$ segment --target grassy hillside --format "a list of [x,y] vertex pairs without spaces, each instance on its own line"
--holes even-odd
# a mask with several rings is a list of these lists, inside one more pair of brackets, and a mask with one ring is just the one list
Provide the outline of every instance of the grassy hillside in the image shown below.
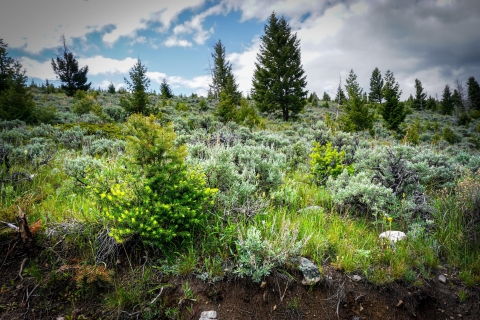
[[[347,133],[338,129],[336,104],[319,102],[309,106],[292,122],[285,123],[275,115],[257,114],[249,100],[242,101],[243,118],[237,122],[221,123],[215,115],[216,102],[197,97],[175,97],[165,102],[155,95],[149,96],[156,112],[151,118],[127,117],[120,106],[121,93],[90,92],[82,97],[68,98],[63,94],[37,92],[33,95],[45,123],[30,127],[19,121],[0,122],[0,144],[1,166],[0,221],[14,223],[19,208],[26,214],[35,238],[36,257],[25,260],[20,273],[41,296],[48,297],[58,285],[66,289],[65,298],[74,306],[76,301],[95,298],[111,317],[123,317],[138,311],[143,318],[174,318],[194,305],[194,298],[188,295],[188,280],[184,285],[184,298],[177,304],[167,303],[162,297],[150,303],[165,284],[158,281],[159,275],[191,275],[212,284],[224,279],[243,277],[259,282],[275,270],[290,274],[296,270],[299,256],[312,260],[320,269],[333,267],[348,274],[360,274],[370,283],[383,287],[398,282],[420,288],[442,268],[462,282],[461,299],[468,299],[470,287],[480,284],[480,121],[474,113],[462,126],[454,118],[432,111],[412,111],[398,133],[384,128],[379,114],[371,132]],[[12,249],[16,234],[12,228],[1,228],[0,241],[6,260],[23,258]],[[389,230],[404,231],[408,237],[394,245],[379,239],[379,233]],[[14,281],[3,283],[0,291],[9,292],[16,285]]]

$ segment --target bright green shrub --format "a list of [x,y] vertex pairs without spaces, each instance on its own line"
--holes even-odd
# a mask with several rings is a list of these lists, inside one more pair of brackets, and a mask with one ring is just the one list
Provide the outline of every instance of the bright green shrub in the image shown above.
[[314,180],[319,184],[324,184],[326,180],[330,176],[335,178],[342,173],[345,168],[351,175],[353,172],[353,165],[348,165],[348,166],[344,164],[345,155],[345,151],[338,152],[334,147],[333,149],[331,142],[327,142],[325,146],[315,141],[311,155],[310,153],[311,162],[310,160],[311,168]]
[[217,190],[205,187],[205,179],[203,174],[185,165],[186,147],[174,145],[176,135],[171,126],[161,127],[157,124],[154,116],[146,117],[134,115],[127,120],[128,133],[127,152],[130,156],[126,164],[133,181],[141,181],[142,185],[137,187],[136,191],[128,182],[112,184],[107,190],[98,190],[98,194],[104,214],[112,222],[111,234],[119,242],[123,241],[134,235],[140,236],[142,240],[153,245],[161,246],[173,239],[181,237],[189,237],[194,227],[199,225],[205,218],[205,206],[210,203]]

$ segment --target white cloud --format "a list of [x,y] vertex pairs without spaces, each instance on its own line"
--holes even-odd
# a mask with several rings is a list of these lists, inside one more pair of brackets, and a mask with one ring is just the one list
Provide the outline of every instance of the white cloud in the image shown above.
[[182,87],[195,90],[193,91],[200,95],[206,95],[208,91],[209,87],[210,80],[210,76],[205,75],[203,76],[198,76],[191,79],[187,79],[183,77],[179,76],[171,76],[167,78],[167,82],[174,88],[178,88]]
[[182,39],[178,39],[176,36],[170,36],[165,42],[164,40],[164,45],[168,47],[172,47],[176,46],[183,47],[191,47],[192,45],[192,43],[187,40]]
[[33,77],[42,79],[55,80],[56,76],[52,68],[51,61],[49,60],[42,62],[37,61],[27,57],[20,58],[20,62],[27,72],[27,76],[31,78]]
[[[102,74],[126,74],[137,61],[137,59],[128,57],[122,60],[119,60],[108,58],[101,56],[96,56],[88,58],[78,58],[79,66],[82,67],[88,64],[89,70],[88,75],[92,75],[94,76]],[[53,71],[50,60],[40,62],[27,57],[24,57],[19,60],[23,66],[27,71],[27,76],[43,79],[50,79],[48,80],[56,79],[56,75]]]
[[102,39],[107,44],[113,45],[121,36],[135,37],[137,30],[146,28],[149,22],[157,22],[162,24],[161,30],[165,31],[183,10],[199,8],[206,0],[192,0],[172,1],[144,0],[140,1],[120,0],[85,1],[71,0],[45,0],[41,1],[23,0],[3,1],[0,13],[0,28],[4,40],[11,48],[24,47],[28,52],[37,53],[43,49],[57,47],[59,43],[60,36],[64,33],[67,38],[78,38],[95,31],[105,32]]
[[196,33],[193,39],[196,43],[202,45],[212,35],[214,31],[213,27],[208,30],[204,30],[202,25],[206,18],[212,15],[217,15],[221,13],[226,13],[226,8],[223,4],[219,4],[209,8],[201,13],[192,17],[192,19],[174,27],[173,31],[175,35],[187,33],[187,34]]
[[243,92],[245,96],[250,92],[251,88],[252,79],[255,67],[254,63],[256,60],[256,56],[259,51],[261,41],[260,38],[255,38],[250,46],[240,53],[234,53],[228,54],[226,58],[232,63],[233,73],[237,82],[239,91]]
[[80,66],[88,65],[89,69],[89,74],[93,75],[104,74],[126,74],[134,65],[138,60],[135,58],[128,57],[122,60],[119,60],[108,58],[101,56],[93,56],[95,57],[83,58],[79,58],[78,61]]
[[138,37],[130,42],[130,45],[133,45],[137,43],[144,44],[147,42],[147,38],[145,36],[142,36]]
[[166,74],[165,73],[157,72],[148,72],[147,70],[146,75],[150,80],[155,82],[159,84],[161,84],[164,78],[166,78]]

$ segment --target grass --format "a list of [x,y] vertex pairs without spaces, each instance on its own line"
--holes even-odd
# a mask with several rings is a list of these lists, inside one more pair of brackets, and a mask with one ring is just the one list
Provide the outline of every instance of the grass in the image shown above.
[[[333,203],[330,191],[311,182],[310,172],[306,168],[308,155],[301,164],[284,170],[282,185],[263,196],[271,203],[253,218],[227,216],[220,210],[209,209],[207,221],[196,228],[193,238],[168,244],[161,250],[143,245],[136,237],[117,247],[127,256],[122,258],[123,275],[113,274],[111,288],[102,297],[105,308],[116,317],[123,311],[135,312],[158,294],[158,275],[199,275],[206,281],[213,282],[231,274],[239,260],[239,240],[250,226],[260,230],[262,238],[276,256],[265,256],[272,261],[282,261],[284,268],[295,268],[295,261],[287,253],[293,251],[292,243],[302,242],[300,255],[308,258],[319,266],[331,265],[347,273],[361,273],[371,283],[383,285],[400,280],[415,286],[422,286],[425,279],[431,278],[435,269],[442,263],[459,270],[459,277],[468,288],[480,284],[480,265],[479,246],[473,241],[476,197],[467,190],[479,190],[479,174],[472,174],[453,190],[447,191],[432,190],[430,196],[432,208],[431,222],[416,236],[409,234],[407,239],[392,245],[377,238],[381,231],[398,228],[405,232],[410,222],[395,218],[391,223],[353,212],[337,212]],[[99,234],[105,236],[109,223],[103,216],[89,190],[79,185],[62,170],[66,158],[75,158],[83,153],[79,151],[59,149],[49,165],[36,169],[30,164],[13,168],[34,173],[36,178],[16,185],[2,184],[0,191],[0,220],[14,223],[18,205],[27,213],[30,222],[41,221],[42,225],[56,235],[49,237],[44,234],[38,236],[45,249],[41,257],[49,266],[50,271],[55,271],[63,265],[86,265],[85,270],[107,263],[99,261]],[[289,135],[295,135],[299,126],[308,133],[308,143],[317,138],[317,131],[308,131],[329,109],[309,107],[297,123],[289,123],[273,120],[266,120],[267,131],[255,127],[249,132],[252,136],[257,133],[279,134],[278,140],[286,139],[281,133],[289,129]],[[152,318],[163,316],[172,319],[183,311],[176,307],[164,308],[164,302],[159,299],[152,309]],[[218,123],[208,129],[219,131],[199,134],[194,138],[208,145],[212,136],[220,136],[225,128]],[[168,114],[169,118],[180,123],[178,127],[186,141],[195,134],[182,127],[184,120],[181,114]],[[42,264],[27,264],[24,272],[39,279],[43,270]],[[114,137],[123,137],[118,126],[113,125],[107,133]],[[108,181],[115,179],[116,170],[99,172]],[[117,256],[112,254],[107,262],[110,269],[116,269]],[[51,95],[52,99],[63,105],[68,104],[62,95]],[[117,163],[116,158],[95,157],[109,164]],[[297,312],[298,301],[291,300],[287,308]],[[187,282],[184,286],[186,300],[190,299]],[[249,138],[248,144],[262,143]],[[394,207],[389,216],[397,217]],[[368,140],[370,144],[384,142]],[[148,263],[141,259],[148,255]],[[299,135],[292,140],[304,138]],[[192,105],[192,114],[197,111]],[[88,126],[93,131],[97,126]]]

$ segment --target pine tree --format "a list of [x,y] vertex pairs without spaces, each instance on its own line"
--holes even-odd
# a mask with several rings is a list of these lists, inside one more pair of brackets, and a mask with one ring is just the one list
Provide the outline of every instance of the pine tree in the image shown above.
[[344,106],[345,114],[340,118],[344,131],[350,132],[368,130],[373,127],[374,117],[373,113],[369,109],[368,105],[364,100],[363,89],[359,85],[357,81],[357,77],[353,70],[351,70],[347,79],[345,87],[348,95],[348,100]]
[[3,42],[3,39],[0,39],[0,119],[5,120],[12,120],[16,119],[28,122],[34,122],[34,118],[35,106],[32,95],[27,88],[27,78],[25,70],[22,70],[22,66],[20,62],[10,57],[7,51],[8,45]]
[[324,92],[322,100],[327,102],[331,101],[331,97],[329,96],[327,92]]
[[454,105],[452,99],[452,94],[450,88],[451,87],[447,84],[444,89],[442,96],[441,107],[442,113],[447,115],[451,115],[453,111],[454,107]]
[[164,78],[160,86],[160,92],[161,98],[165,100],[170,99],[173,97],[173,94],[171,89],[165,78]]
[[394,74],[388,69],[385,75],[385,82],[382,90],[382,94],[385,101],[382,112],[382,115],[389,129],[394,130],[398,129],[398,127],[404,120],[406,116],[406,113],[404,109],[404,105],[399,100],[401,93],[398,82],[395,81]]
[[382,91],[384,84],[381,74],[378,68],[375,68],[372,73],[370,81],[370,86],[369,101],[373,103],[377,102],[378,103],[382,103],[383,94]]
[[130,80],[124,78],[124,80],[127,85],[128,89],[131,93],[128,97],[121,97],[120,103],[127,113],[131,114],[136,113],[145,115],[149,115],[150,109],[149,107],[150,103],[147,91],[149,86],[150,82],[146,75],[148,69],[142,64],[139,58],[137,62],[129,71]]
[[297,35],[291,33],[291,29],[283,16],[279,20],[273,12],[264,28],[264,34],[261,38],[262,42],[260,46],[260,51],[257,56],[252,84],[252,97],[255,101],[260,111],[269,112],[281,111],[283,120],[288,121],[291,115],[295,115],[302,111],[306,103],[306,99],[308,92],[305,88],[307,83],[304,69],[301,63],[301,57],[300,42],[297,38]]
[[426,108],[427,110],[431,110],[433,111],[437,110],[437,101],[432,97],[430,95],[426,102]]
[[55,60],[52,57],[51,63],[53,70],[62,83],[61,87],[68,96],[73,96],[77,90],[81,90],[86,91],[90,89],[91,83],[87,83],[88,66],[86,66],[79,68],[78,62],[73,53],[69,51],[66,44],[66,40],[63,35],[61,39],[63,46],[63,51],[60,56],[57,56]]
[[234,121],[236,119],[237,113],[236,105],[233,100],[233,96],[232,95],[228,93],[226,89],[225,89],[220,92],[220,94],[218,106],[216,113],[216,115],[220,120],[221,121],[225,123],[230,121]]
[[232,95],[232,100],[235,105],[238,105],[241,97],[241,95],[238,91],[238,85],[236,82],[232,72],[232,67],[230,62],[226,60],[226,55],[225,48],[220,40],[214,45],[214,51],[211,55],[213,59],[213,68],[211,69],[212,81],[210,85],[210,89],[213,95],[217,99],[219,99],[221,93],[224,89],[227,93]]
[[108,93],[113,94],[115,94],[116,90],[114,84],[111,82],[108,87]]
[[413,108],[417,110],[423,110],[426,106],[426,99],[427,95],[423,90],[422,84],[420,80],[416,79],[415,80],[415,96],[413,100]]
[[456,88],[455,88],[451,97],[452,102],[453,106],[453,110],[454,110],[456,115],[460,114],[464,109],[463,103],[460,95]]
[[480,86],[478,82],[476,81],[474,77],[470,77],[467,82],[468,92],[468,98],[471,108],[475,110],[480,110]]
[[342,105],[346,103],[347,99],[343,90],[341,87],[341,84],[339,84],[336,95],[335,100],[338,104]]

